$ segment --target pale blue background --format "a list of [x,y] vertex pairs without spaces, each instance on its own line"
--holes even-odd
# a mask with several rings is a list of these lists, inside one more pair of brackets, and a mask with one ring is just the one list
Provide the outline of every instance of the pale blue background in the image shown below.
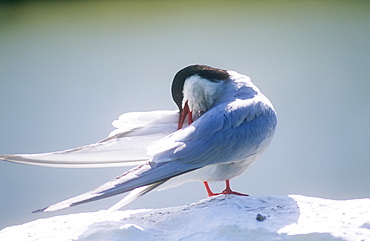
[[[35,153],[60,150],[92,143],[104,139],[113,128],[110,123],[123,112],[176,108],[170,96],[170,85],[175,72],[190,64],[199,63],[234,70],[249,75],[257,86],[270,98],[278,113],[278,128],[274,139],[266,154],[244,175],[232,181],[232,186],[235,190],[253,195],[276,195],[299,194],[339,199],[370,197],[370,153],[369,149],[370,111],[368,1],[334,1],[185,1],[181,2],[163,1],[121,1],[90,1],[41,3],[28,1],[10,5],[0,4],[0,153]],[[122,197],[113,198],[50,214],[31,214],[30,212],[89,190],[113,178],[123,172],[125,168],[103,169],[53,169],[0,162],[0,228],[48,216],[106,209]],[[172,190],[150,193],[125,208],[148,208],[184,205],[206,197],[205,191],[200,183],[191,183]],[[222,184],[212,186],[219,191],[223,189]]]

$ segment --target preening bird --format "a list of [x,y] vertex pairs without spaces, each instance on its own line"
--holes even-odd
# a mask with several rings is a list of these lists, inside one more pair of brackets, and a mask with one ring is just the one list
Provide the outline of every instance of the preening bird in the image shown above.
[[[97,143],[68,150],[57,152],[38,154],[0,155],[0,160],[40,166],[81,168],[88,167],[110,167],[139,165],[91,191],[36,211],[50,212],[93,201],[131,191],[120,203],[115,210],[156,188],[163,189],[176,186],[189,181],[203,181],[209,196],[220,194],[233,194],[244,195],[231,190],[229,180],[245,172],[259,157],[270,144],[277,124],[276,113],[271,103],[251,81],[249,77],[233,71],[225,70],[202,65],[192,65],[182,69],[175,75],[172,85],[172,96],[179,110],[174,111],[135,112],[122,114],[113,124],[117,129],[110,133],[109,137]],[[214,181],[226,181],[226,189],[221,193],[213,193],[207,184]]]

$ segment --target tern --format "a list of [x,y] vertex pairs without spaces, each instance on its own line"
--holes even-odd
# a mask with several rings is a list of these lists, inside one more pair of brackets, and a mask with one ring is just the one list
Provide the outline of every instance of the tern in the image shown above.
[[[62,151],[38,154],[0,155],[0,160],[40,166],[81,168],[100,167],[137,166],[112,180],[88,192],[33,212],[50,212],[109,197],[131,191],[127,196],[114,206],[115,210],[121,207],[154,189],[164,189],[176,186],[191,181],[200,181],[204,183],[208,196],[223,194],[245,195],[231,190],[229,180],[242,174],[255,162],[266,149],[270,143],[276,128],[277,120],[276,113],[271,103],[252,82],[250,78],[234,71],[215,68],[204,65],[191,65],[180,70],[174,77],[172,84],[172,97],[178,108],[174,111],[131,112],[122,115],[112,123],[116,129],[105,139],[94,144]],[[226,189],[220,193],[213,193],[209,187],[208,182],[226,181]]]

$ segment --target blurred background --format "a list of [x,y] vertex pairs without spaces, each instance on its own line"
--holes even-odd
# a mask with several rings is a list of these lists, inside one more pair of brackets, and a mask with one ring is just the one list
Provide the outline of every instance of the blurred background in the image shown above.
[[[111,122],[124,112],[164,109],[177,109],[170,96],[170,86],[175,72],[188,65],[198,63],[237,71],[247,75],[273,103],[278,113],[278,128],[271,146],[258,162],[243,175],[232,181],[232,189],[253,195],[278,195],[297,194],[335,199],[346,199],[370,197],[370,138],[369,25],[368,1],[287,1],[256,1],[9,1],[0,3],[0,153],[4,154],[49,152],[90,144],[105,138],[112,129]],[[50,214],[31,214],[31,211],[88,191],[122,173],[126,168],[82,169],[57,169],[0,162],[0,228],[50,216],[107,209],[123,197],[119,196]],[[150,193],[129,205],[125,209],[155,208],[189,204],[207,196],[201,183],[189,183],[174,189]],[[225,186],[221,184],[212,184],[214,191],[221,191]]]

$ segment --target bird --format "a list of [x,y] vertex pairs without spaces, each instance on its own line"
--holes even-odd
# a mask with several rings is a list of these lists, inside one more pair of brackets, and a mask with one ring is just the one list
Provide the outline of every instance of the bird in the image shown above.
[[[162,110],[143,112],[133,112],[125,113],[112,123],[115,128],[106,139],[93,144],[61,151],[37,154],[0,155],[0,160],[24,164],[52,167],[87,168],[94,167],[107,167],[136,166],[112,180],[90,191],[35,211],[33,212],[51,212],[129,192],[123,199],[112,208],[116,210],[155,189],[162,190],[174,187],[190,181],[202,181],[209,196],[225,194],[246,195],[232,190],[230,186],[230,180],[242,174],[257,160],[270,144],[276,128],[277,120],[276,112],[268,98],[261,93],[248,76],[239,73],[235,71],[222,69],[198,64],[185,67],[178,71],[174,76],[171,88],[172,96],[178,110]],[[220,193],[212,192],[207,182],[225,181],[226,187],[224,191]]]

